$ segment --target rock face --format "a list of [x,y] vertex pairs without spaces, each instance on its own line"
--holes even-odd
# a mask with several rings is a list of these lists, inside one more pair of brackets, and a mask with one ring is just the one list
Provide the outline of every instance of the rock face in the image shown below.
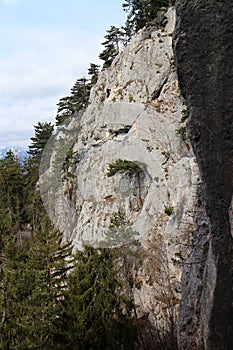
[[[168,23],[165,29],[161,30],[152,29],[140,31],[129,46],[115,59],[111,67],[102,73],[96,85],[92,90],[88,108],[80,118],[74,118],[67,129],[80,129],[72,142],[73,162],[70,167],[75,177],[70,202],[78,212],[74,231],[66,234],[72,237],[77,248],[84,240],[97,245],[100,239],[109,227],[109,217],[121,207],[126,211],[127,216],[133,224],[133,228],[138,231],[143,239],[157,223],[158,219],[163,221],[164,233],[167,240],[184,235],[184,225],[187,232],[187,225],[192,225],[193,221],[189,214],[193,212],[199,175],[194,156],[185,138],[185,124],[182,120],[183,113],[186,112],[186,105],[179,91],[177,79],[173,62],[172,36],[175,20],[175,14],[174,9],[170,9],[167,15]],[[110,178],[106,176],[109,165],[118,159],[124,159],[137,162],[143,171],[141,175],[141,195],[143,203],[142,209],[137,207],[135,185],[135,179],[123,174],[118,174]]]
[[[91,93],[89,106],[82,116],[73,118],[67,129],[72,136],[68,143],[70,148],[67,174],[56,193],[57,197],[54,201],[52,211],[55,215],[55,219],[64,233],[64,238],[72,238],[76,248],[80,248],[83,241],[97,246],[109,230],[110,219],[114,213],[123,210],[127,218],[132,224],[132,230],[138,233],[144,248],[143,265],[138,274],[138,282],[134,290],[139,315],[149,314],[150,319],[158,323],[165,321],[174,316],[180,301],[181,266],[183,261],[187,258],[192,247],[193,231],[196,226],[195,217],[197,192],[200,180],[196,161],[185,134],[185,117],[187,113],[187,107],[180,93],[173,57],[172,36],[175,23],[175,11],[172,7],[167,14],[168,21],[166,27],[162,29],[151,28],[147,30],[141,30],[107,70],[103,71]],[[140,193],[142,205],[138,205],[136,178],[125,174],[117,174],[112,177],[106,176],[110,164],[114,163],[118,159],[132,161],[139,165],[142,170],[140,174]],[[44,183],[44,193],[48,192],[46,186],[46,174],[40,179]],[[199,208],[200,215],[205,223],[205,213]]]
[[201,225],[195,235],[195,244],[191,258],[194,263],[184,269],[182,292],[182,300],[179,324],[179,348],[184,350],[191,349],[210,349],[215,350],[222,349],[232,349],[233,339],[233,266],[232,213],[233,176],[233,104],[232,93],[233,71],[232,59],[233,55],[233,3],[229,0],[224,1],[208,0],[177,0],[177,20],[174,38],[174,45],[178,76],[182,93],[189,105],[190,113],[188,124],[189,136],[197,159],[203,182],[203,198],[209,222],[209,238],[207,227]]

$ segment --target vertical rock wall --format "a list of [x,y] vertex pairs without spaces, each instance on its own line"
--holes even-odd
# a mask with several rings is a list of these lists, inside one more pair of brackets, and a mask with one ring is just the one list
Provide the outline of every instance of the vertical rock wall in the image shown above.
[[198,162],[203,182],[202,194],[209,220],[209,230],[210,234],[208,238],[208,229],[200,225],[200,230],[196,232],[195,245],[192,255],[193,263],[184,269],[183,280],[183,293],[179,325],[179,347],[184,350],[191,349],[225,349],[232,349],[233,337],[233,244],[231,232],[232,209],[231,205],[233,186],[233,101],[232,93],[233,75],[233,2],[229,0],[222,1],[210,0],[177,0],[177,20],[174,38],[174,48],[179,81],[182,92],[188,103],[190,110],[190,114],[188,127],[190,139]]
[[[84,242],[96,246],[100,245],[106,237],[113,215],[120,211],[124,212],[132,230],[142,243],[142,263],[135,278],[134,294],[138,317],[148,316],[150,321],[155,324],[159,332],[173,331],[175,327],[177,311],[180,301],[180,288],[182,264],[192,250],[193,232],[196,225],[193,219],[200,176],[195,158],[186,137],[186,121],[187,107],[179,89],[175,70],[172,43],[172,38],[175,22],[175,10],[171,7],[166,14],[168,24],[163,28],[150,27],[139,31],[122,53],[114,60],[110,68],[103,71],[92,90],[88,107],[82,115],[74,116],[64,131],[58,130],[56,148],[53,144],[48,147],[52,154],[52,171],[43,171],[40,181],[41,192],[49,213],[64,235],[64,240],[72,238],[75,248],[80,248]],[[136,162],[141,168],[140,181],[142,206],[138,206],[135,179],[126,174],[121,173],[109,178],[107,174],[109,166],[118,159]],[[199,220],[206,222],[201,205]]]

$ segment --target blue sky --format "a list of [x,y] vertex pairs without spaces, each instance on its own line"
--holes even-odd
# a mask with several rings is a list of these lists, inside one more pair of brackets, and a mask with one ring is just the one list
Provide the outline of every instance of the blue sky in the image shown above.
[[33,133],[33,126],[39,121],[50,121],[54,122],[57,109],[56,105],[61,97],[67,96],[76,79],[83,76],[87,76],[87,70],[90,63],[99,63],[98,54],[104,49],[101,45],[105,32],[112,25],[119,26],[124,24],[126,15],[122,9],[123,0],[0,0],[0,131],[0,147],[20,145],[27,146]]

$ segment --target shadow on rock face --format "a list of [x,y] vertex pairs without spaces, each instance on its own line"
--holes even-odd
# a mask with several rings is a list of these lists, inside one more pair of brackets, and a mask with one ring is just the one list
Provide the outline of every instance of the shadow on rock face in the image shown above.
[[[229,0],[223,2],[210,0],[194,1],[178,0],[177,5],[177,20],[173,43],[179,81],[181,90],[189,105],[190,113],[188,128],[191,143],[198,162],[204,185],[204,196],[205,208],[209,219],[210,235],[208,251],[205,257],[204,270],[202,262],[197,266],[191,266],[188,273],[184,273],[183,280],[183,299],[180,313],[179,332],[180,349],[197,349],[197,343],[194,339],[199,338],[198,349],[231,349],[233,341],[233,292],[232,288],[233,276],[233,246],[229,216],[229,210],[233,189],[233,104],[232,93],[233,71],[232,59],[233,55],[233,44],[232,40],[233,28],[233,3]],[[198,276],[199,288],[187,281],[194,276]],[[189,330],[196,330],[190,337]],[[207,241],[202,236],[204,245]],[[195,248],[192,256],[195,258]]]

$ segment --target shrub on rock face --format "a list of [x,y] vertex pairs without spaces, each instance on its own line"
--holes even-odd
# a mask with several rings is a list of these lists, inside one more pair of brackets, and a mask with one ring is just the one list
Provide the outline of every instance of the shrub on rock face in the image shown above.
[[110,177],[114,176],[115,174],[120,173],[127,174],[131,176],[135,176],[137,197],[137,210],[141,209],[143,204],[142,198],[141,197],[140,174],[143,172],[141,168],[136,162],[127,160],[126,160],[119,159],[114,162],[110,164],[107,172],[107,176]]
[[134,161],[124,160],[119,159],[114,162],[110,164],[108,169],[107,176],[110,177],[116,174],[117,173],[126,173],[131,175],[132,174],[138,174],[143,171],[142,170],[139,165],[135,162]]

